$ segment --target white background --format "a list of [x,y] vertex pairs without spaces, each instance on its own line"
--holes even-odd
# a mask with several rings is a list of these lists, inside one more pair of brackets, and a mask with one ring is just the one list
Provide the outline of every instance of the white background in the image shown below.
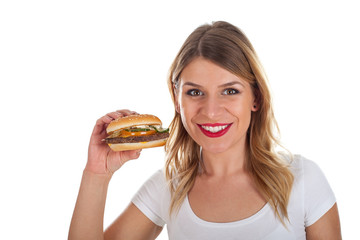
[[[344,239],[354,239],[358,236],[359,194],[359,102],[359,74],[360,38],[359,33],[360,13],[355,1],[234,1],[82,1],[78,0],[44,1],[8,1],[0,2],[0,101],[1,107],[0,194],[0,239],[66,239],[69,225],[87,155],[87,145],[95,121],[104,114],[114,110],[127,108],[143,113],[158,114],[166,127],[170,122],[174,112],[166,83],[166,76],[171,63],[184,40],[199,25],[216,20],[225,20],[241,28],[253,43],[269,77],[274,98],[274,107],[281,131],[283,144],[291,150],[315,161],[325,173],[337,197]],[[128,162],[114,177],[110,185],[105,215],[105,225],[110,224],[124,208],[142,183],[156,170],[163,166],[164,153],[162,148],[143,150],[140,160]],[[167,239],[165,229],[160,238]]]

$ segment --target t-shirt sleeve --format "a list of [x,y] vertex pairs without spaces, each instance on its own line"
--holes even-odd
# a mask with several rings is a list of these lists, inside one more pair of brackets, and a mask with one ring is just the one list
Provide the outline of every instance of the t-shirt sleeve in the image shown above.
[[163,171],[159,170],[145,182],[139,190],[132,199],[132,203],[146,216],[153,222],[157,225],[163,227],[165,224],[165,220],[163,216],[164,208],[164,197],[166,193],[166,183]]
[[304,158],[303,164],[304,170],[304,192],[305,194],[304,199],[305,221],[305,228],[311,225],[321,218],[335,203],[336,199],[334,194],[324,174],[318,166],[318,165],[311,161]]

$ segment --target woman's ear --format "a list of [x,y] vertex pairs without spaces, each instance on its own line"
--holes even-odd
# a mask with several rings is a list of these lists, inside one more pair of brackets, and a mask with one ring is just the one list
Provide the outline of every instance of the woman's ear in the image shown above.
[[259,105],[255,103],[254,103],[251,110],[254,112],[255,112],[259,109]]
[[254,112],[258,111],[258,110],[260,107],[261,102],[260,99],[260,93],[258,89],[255,89],[254,94],[254,98],[253,105],[251,109]]

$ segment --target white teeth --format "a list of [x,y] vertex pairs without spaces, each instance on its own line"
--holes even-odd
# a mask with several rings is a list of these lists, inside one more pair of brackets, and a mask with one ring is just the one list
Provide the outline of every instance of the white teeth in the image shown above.
[[220,131],[224,129],[228,126],[230,125],[217,126],[213,127],[209,126],[205,126],[201,125],[202,128],[213,133],[219,132]]

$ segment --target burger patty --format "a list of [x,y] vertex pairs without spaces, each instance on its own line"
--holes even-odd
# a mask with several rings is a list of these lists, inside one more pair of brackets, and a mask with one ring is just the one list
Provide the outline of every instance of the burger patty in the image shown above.
[[169,132],[164,132],[162,133],[157,133],[149,135],[141,136],[134,136],[124,137],[106,138],[105,141],[107,143],[113,144],[120,143],[132,143],[145,142],[157,140],[164,139],[169,137]]

